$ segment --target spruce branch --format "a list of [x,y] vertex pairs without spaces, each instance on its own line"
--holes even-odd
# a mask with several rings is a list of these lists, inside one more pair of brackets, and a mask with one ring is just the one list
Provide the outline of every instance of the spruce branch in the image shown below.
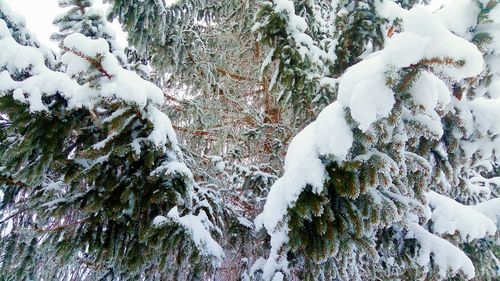
[[84,54],[80,51],[74,50],[75,49],[64,48],[64,50],[72,53],[84,59],[90,63],[93,67],[101,73],[101,74],[109,79],[112,79],[112,75],[107,72],[103,67],[102,64],[101,59],[88,56]]

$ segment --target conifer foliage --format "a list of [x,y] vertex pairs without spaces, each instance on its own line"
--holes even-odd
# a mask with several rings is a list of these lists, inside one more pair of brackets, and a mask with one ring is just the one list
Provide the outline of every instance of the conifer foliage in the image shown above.
[[[430,1],[410,0],[325,1],[315,0],[224,0],[105,0],[110,6],[108,15],[93,6],[94,0],[58,0],[65,12],[53,20],[59,31],[52,36],[61,49],[57,53],[41,45],[27,29],[21,17],[0,1],[0,280],[332,280],[497,280],[500,276],[500,0],[456,0],[434,12],[422,6]],[[122,49],[107,21],[117,18],[128,33],[130,47]]]
[[[481,37],[494,42],[494,19],[486,15],[498,4],[494,1],[481,2],[461,1],[432,14],[421,8],[405,9],[390,1],[375,1],[374,7],[377,14],[391,23],[398,23],[398,32],[389,27],[389,36],[380,51],[372,53],[345,71],[339,79],[337,100],[322,111],[316,120],[296,136],[288,150],[284,174],[272,187],[262,214],[256,220],[257,227],[264,227],[271,236],[269,256],[255,265],[254,270],[263,280],[286,279],[314,280],[391,279],[448,278],[457,274],[462,278],[492,279],[498,265],[492,240],[497,231],[498,201],[490,189],[497,180],[494,167],[498,167],[494,137],[499,133],[490,127],[481,133],[472,133],[487,123],[483,118],[497,114],[482,107],[487,103],[498,112],[496,102],[477,97],[489,93],[477,84],[484,77],[483,58],[496,53],[490,46],[484,55],[469,40],[468,29],[481,31]],[[298,22],[294,3],[290,1],[274,1],[266,4],[276,11],[287,11],[290,22]],[[477,136],[492,144],[476,152],[477,147],[467,140]],[[308,28],[287,25],[282,29],[293,37]],[[474,261],[465,254],[479,245],[485,253]],[[456,16],[464,18],[460,24],[451,23]],[[299,44],[295,48],[300,51],[306,44]],[[472,195],[476,200],[463,200]],[[482,108],[479,114],[474,104]],[[465,91],[464,96],[458,95],[458,91]],[[294,60],[284,60],[285,65]]]
[[201,274],[224,254],[209,232],[216,229],[209,193],[200,191],[193,181],[192,174],[185,164],[169,119],[159,108],[164,102],[162,91],[151,83],[143,80],[135,73],[123,68],[114,53],[117,49],[105,31],[106,25],[96,11],[90,9],[90,1],[61,1],[62,6],[69,8],[68,12],[56,20],[64,33],[58,34],[63,52],[56,69],[47,68],[40,50],[19,43],[9,33],[22,27],[9,28],[6,22],[13,23],[5,13],[0,22],[2,51],[1,96],[0,111],[3,115],[1,159],[2,173],[2,212],[7,218],[2,219],[2,230],[7,233],[1,240],[1,255],[2,278],[15,280],[22,279],[62,279],[71,278],[110,279],[171,278],[188,266],[191,270],[182,278],[189,280],[201,278]]

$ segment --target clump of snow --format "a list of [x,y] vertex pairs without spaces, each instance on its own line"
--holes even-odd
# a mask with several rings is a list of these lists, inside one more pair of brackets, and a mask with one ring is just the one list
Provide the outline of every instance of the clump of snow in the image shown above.
[[103,56],[102,65],[103,69],[112,76],[112,78],[104,81],[101,90],[101,95],[106,96],[110,96],[114,95],[121,99],[136,103],[142,107],[146,105],[149,100],[157,105],[162,105],[164,102],[164,96],[162,90],[150,82],[143,79],[136,73],[122,68],[114,55],[108,52]]
[[[315,44],[313,39],[309,35],[305,33],[308,27],[306,20],[296,14],[293,1],[287,0],[276,0],[274,3],[274,12],[283,14],[286,18],[286,31],[291,39],[293,39],[295,46],[302,58],[308,57],[314,64],[322,65],[322,58],[327,58],[327,54]],[[255,30],[259,28],[261,24],[260,23],[256,23],[253,28]]]
[[400,19],[404,17],[408,12],[407,10],[402,8],[393,1],[387,0],[384,0],[380,1],[376,1],[375,4],[376,10],[378,14],[387,19],[391,21],[393,21],[399,18]]
[[[0,19],[0,68],[6,69],[0,75],[0,90],[4,93],[13,92],[13,98],[29,105],[31,112],[44,111],[48,110],[47,106],[42,102],[42,97],[56,94],[60,94],[68,100],[68,108],[87,107],[91,108],[100,100],[104,99],[115,98],[133,105],[139,106],[143,117],[151,121],[155,125],[148,139],[157,146],[165,149],[165,144],[171,144],[173,150],[180,154],[176,136],[169,118],[156,107],[164,104],[163,91],[153,84],[139,77],[136,73],[122,68],[114,55],[110,53],[108,44],[104,39],[94,40],[77,33],[70,35],[65,39],[64,44],[69,51],[62,56],[61,61],[66,67],[67,73],[52,71],[46,67],[45,60],[40,51],[35,48],[18,44],[11,36],[5,22]],[[79,85],[72,77],[78,74],[83,73],[93,66],[90,60],[100,60],[102,69],[98,70],[105,72],[100,79],[100,88],[96,89],[90,84]],[[15,81],[11,78],[9,73],[20,73],[29,70],[30,77],[20,81]]]
[[[163,0],[163,2],[166,8],[170,7],[177,4],[180,1],[178,0]],[[140,0],[141,2],[145,0]]]
[[[459,68],[454,65],[444,63],[432,65],[433,69],[452,79],[461,79],[477,75],[483,70],[484,62],[481,54],[475,45],[451,33],[437,20],[435,15],[423,8],[418,7],[404,13],[398,13],[403,19],[405,31],[392,37],[388,40],[386,48],[369,56],[364,60],[348,69],[345,74],[341,77],[339,86],[338,99],[343,105],[350,109],[353,119],[359,123],[359,128],[363,131],[368,130],[371,124],[380,119],[388,116],[394,103],[394,94],[387,84],[385,74],[389,67],[403,68],[420,62],[425,59],[430,60],[436,58],[442,59],[451,58],[456,61],[464,61],[464,66]],[[428,73],[424,72],[414,88],[416,102],[421,104],[428,109],[434,109],[438,102],[444,105],[449,103],[451,93],[440,79]],[[422,84],[430,83],[432,89],[422,89]]]
[[[372,123],[389,115],[395,102],[394,93],[385,83],[383,72],[378,72],[369,78],[356,81],[352,90],[348,105],[351,110],[351,115],[359,124],[359,129],[366,132],[370,127]],[[344,81],[350,76],[344,76],[341,83],[342,86]],[[341,99],[340,94],[341,92],[339,87],[339,100]],[[344,86],[341,90],[345,90]]]
[[224,257],[224,253],[222,248],[211,236],[209,231],[205,227],[200,217],[190,214],[180,216],[177,206],[170,210],[167,216],[170,219],[184,227],[191,237],[196,246],[202,251],[202,254],[211,256],[215,258],[214,263],[216,263]]
[[290,144],[285,161],[285,174],[274,183],[268,195],[266,203],[263,211],[256,219],[255,223],[258,229],[263,226],[270,231],[273,231],[286,214],[288,206],[294,203],[307,184],[311,185],[316,192],[322,191],[323,184],[326,174],[324,166],[319,158],[319,154],[315,142],[315,130],[314,123],[305,128],[294,138]]
[[166,168],[166,172],[170,174],[177,174],[182,175],[188,178],[192,178],[193,176],[191,172],[183,162],[173,161],[171,161],[167,163],[165,167]]
[[440,79],[433,74],[426,71],[424,71],[419,78],[412,87],[411,92],[412,98],[416,104],[422,105],[427,111],[432,111],[439,106],[443,109],[451,100],[451,93],[446,84]]
[[489,131],[495,134],[500,134],[500,122],[497,121],[500,120],[500,98],[494,99],[489,99],[482,97],[475,99],[469,103],[470,106],[478,127],[481,132],[485,132]]
[[[395,34],[389,41],[387,47],[399,50],[398,55],[395,51],[392,58],[386,58],[391,61],[400,62],[395,65],[402,67],[415,63],[424,58],[428,59],[449,57],[455,60],[462,60],[466,62],[464,66],[460,68],[449,66],[445,66],[433,67],[437,70],[440,70],[446,76],[453,79],[461,79],[474,76],[478,74],[483,70],[484,64],[482,55],[474,44],[450,32],[460,30],[467,26],[472,25],[475,20],[477,8],[473,8],[467,12],[462,12],[468,14],[457,22],[457,17],[452,16],[458,13],[458,9],[450,10],[443,10],[441,15],[437,15],[432,13],[425,8],[417,6],[409,11],[403,9],[391,1],[385,0],[375,5],[382,16],[392,20],[398,18],[403,20],[404,33],[400,34]],[[461,1],[460,5],[470,5]],[[449,6],[455,6],[454,2]],[[397,43],[391,44],[392,40]]]
[[[64,42],[64,46],[68,51],[63,55],[61,60],[65,65],[70,75],[81,73],[90,66],[89,60],[98,60],[102,67],[103,75],[101,79],[101,86],[99,90],[99,95],[105,97],[116,97],[125,101],[132,102],[142,107],[146,106],[147,103],[151,101],[157,105],[161,105],[164,101],[163,92],[156,86],[152,83],[144,80],[134,72],[122,68],[114,54],[109,52],[109,46],[106,40],[102,39],[90,39],[79,33],[74,33],[65,38]],[[86,94],[85,98],[81,96],[77,98],[79,104],[84,104],[90,96]]]
[[101,38],[97,39],[92,39],[87,37],[80,33],[74,33],[67,36],[63,41],[63,45],[65,49],[77,51],[85,56],[93,58],[106,53],[109,52],[109,47],[108,43],[105,39]]
[[488,90],[489,93],[492,98],[500,98],[500,80],[498,80],[493,82],[489,85]]
[[479,14],[480,10],[478,6],[474,1],[468,0],[456,0],[446,4],[444,7],[436,11],[437,16],[447,29],[464,38],[468,38],[467,31],[469,30],[477,24],[477,15]]
[[473,240],[483,238],[489,235],[494,235],[496,231],[496,226],[494,222],[486,216],[469,206],[465,206],[446,196],[441,195],[435,192],[431,191],[426,193],[426,197],[432,209],[432,215],[431,219],[434,223],[433,231],[439,235],[448,234],[452,235],[458,233],[462,240],[466,242],[469,242]]
[[320,158],[320,155],[331,155],[340,160],[345,159],[353,142],[353,137],[351,129],[348,125],[344,118],[345,113],[343,108],[340,103],[336,102],[330,105],[321,112],[316,121],[304,128],[292,141],[288,149],[284,168],[285,172],[283,176],[277,180],[271,189],[264,207],[264,211],[256,218],[256,226],[265,226],[267,230],[275,229],[278,224],[286,214],[287,208],[296,201],[298,197],[306,185],[310,185],[314,193],[320,193],[323,189],[323,184],[326,177],[325,168]]
[[159,147],[164,147],[167,143],[167,139],[173,147],[173,149],[180,153],[180,150],[178,146],[178,142],[177,137],[171,123],[171,121],[166,114],[162,112],[156,107],[151,104],[147,105],[147,118],[152,121],[153,124],[155,124],[153,130],[148,137],[153,143]]
[[500,198],[494,198],[472,206],[469,206],[473,209],[483,214],[489,218],[494,222],[498,224],[499,222],[500,224]]
[[19,45],[12,37],[5,21],[0,20],[0,51],[1,49],[0,58],[1,67],[12,73],[18,73],[31,67],[30,73],[35,74],[41,73],[45,69],[44,58],[40,52],[40,51],[32,47]]
[[[77,83],[69,78],[66,74],[52,71],[45,66],[45,60],[40,51],[33,47],[20,45],[12,38],[5,22],[0,20],[0,60],[0,69],[5,69],[0,75],[0,91],[4,93],[13,92],[13,97],[17,100],[29,104],[31,112],[43,111],[48,109],[42,102],[42,95],[50,95],[59,93],[66,97],[70,97],[76,95],[86,92],[84,88],[80,87]],[[11,78],[9,73],[22,73],[26,71],[31,75],[27,79],[20,81],[15,81]]]
[[159,215],[154,218],[152,223],[153,227],[160,228],[168,224],[169,220],[164,216]]
[[440,71],[447,77],[454,79],[461,79],[478,75],[484,69],[484,61],[481,53],[474,44],[452,33],[440,22],[438,18],[423,7],[414,7],[403,19],[405,32],[412,32],[421,36],[429,38],[429,43],[424,50],[424,58],[442,58],[449,57],[455,60],[463,60],[466,64],[461,68],[445,65],[434,68]]
[[[353,141],[353,134],[345,119],[345,112],[340,103],[332,103],[320,112],[314,125],[316,143],[318,152],[321,155],[335,155],[342,159],[346,158]],[[291,159],[286,161],[292,161]]]
[[464,252],[449,242],[427,231],[423,227],[416,223],[411,222],[409,225],[409,229],[406,238],[414,238],[420,243],[419,256],[417,259],[417,263],[427,269],[429,264],[431,263],[431,255],[432,255],[434,264],[439,268],[439,274],[442,279],[447,278],[447,271],[450,270],[454,273],[462,271],[467,279],[472,279],[475,275],[475,270],[472,261],[466,256]]

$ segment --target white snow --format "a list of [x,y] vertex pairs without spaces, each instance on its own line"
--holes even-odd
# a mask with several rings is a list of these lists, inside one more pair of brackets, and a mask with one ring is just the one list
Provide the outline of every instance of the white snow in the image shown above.
[[[5,93],[13,90],[14,98],[18,100],[29,104],[31,112],[42,111],[48,109],[43,104],[41,99],[42,95],[49,95],[59,93],[67,97],[79,94],[85,90],[72,80],[65,74],[49,70],[45,65],[45,60],[40,51],[35,48],[18,44],[11,36],[5,22],[0,20],[0,51],[0,68],[7,69],[0,74],[0,91]],[[30,77],[21,81],[15,81],[11,78],[9,73],[21,73],[27,70],[29,71]]]
[[[166,144],[171,144],[173,149],[180,154],[176,136],[169,118],[156,107],[164,104],[163,91],[150,82],[142,79],[134,72],[123,69],[113,54],[109,53],[109,48],[107,43],[104,39],[94,40],[77,33],[69,36],[65,39],[64,44],[72,52],[67,52],[62,56],[61,61],[66,67],[67,73],[52,71],[45,66],[42,54],[35,48],[18,44],[11,36],[5,22],[0,20],[0,67],[7,69],[0,74],[0,91],[7,93],[12,91],[15,99],[29,104],[31,112],[44,111],[48,109],[41,100],[44,95],[60,94],[68,99],[68,108],[88,107],[92,108],[95,103],[102,99],[115,98],[140,107],[144,118],[149,120],[155,125],[148,139],[159,147],[164,148]],[[103,75],[100,79],[100,89],[96,90],[90,84],[80,85],[70,77],[86,71],[90,65],[89,59],[102,58],[101,64],[102,68],[110,77]],[[19,73],[28,69],[31,76],[21,81],[14,81],[8,73]]]
[[[300,16],[296,15],[293,1],[287,0],[276,0],[274,3],[274,11],[285,15],[287,22],[286,31],[290,37],[293,39],[295,46],[302,58],[308,57],[314,64],[322,65],[322,58],[328,59],[326,53],[314,43],[313,39],[309,35],[305,33],[308,27],[306,20]],[[256,23],[253,28],[255,31],[261,24]]]
[[357,82],[352,91],[349,103],[349,107],[351,110],[351,115],[359,124],[358,128],[364,131],[369,129],[372,123],[389,115],[395,102],[393,91],[383,82],[383,75],[373,76],[371,78]]
[[143,79],[134,72],[122,68],[119,64],[115,56],[107,52],[102,61],[102,66],[104,70],[112,76],[112,78],[105,80],[100,91],[102,96],[110,96],[114,95],[126,101],[133,102],[142,107],[146,105],[150,101],[158,105],[162,105],[164,102],[164,96],[162,90],[152,83]]
[[411,92],[412,98],[416,104],[422,105],[428,112],[434,112],[434,109],[438,107],[443,108],[448,105],[451,100],[451,93],[446,84],[440,79],[433,74],[426,71],[424,71],[419,78],[412,87]]
[[[387,48],[395,48],[394,53],[390,51],[391,57],[385,58],[396,63],[395,65],[401,67],[416,63],[421,59],[425,58],[429,59],[450,57],[456,60],[463,60],[466,62],[465,66],[459,69],[448,66],[433,67],[437,70],[439,70],[446,76],[453,79],[461,79],[474,76],[480,73],[485,65],[481,54],[475,45],[450,32],[448,28],[452,28],[452,31],[458,30],[473,23],[474,9],[470,10],[465,18],[457,20],[454,16],[458,11],[447,10],[442,12],[442,16],[431,13],[428,9],[418,6],[408,11],[401,8],[392,1],[385,0],[377,4],[377,10],[384,16],[390,19],[394,19],[399,18],[403,20],[404,33],[400,34],[396,34],[389,40]],[[396,44],[391,44],[392,41],[396,41]]]
[[[163,104],[164,99],[162,90],[150,82],[144,80],[134,72],[122,68],[115,56],[109,52],[109,46],[105,39],[91,39],[86,37],[79,33],[75,33],[68,36],[64,41],[64,47],[69,51],[63,55],[62,60],[69,72],[68,74],[73,75],[84,71],[86,66],[89,66],[89,59],[95,59],[100,58],[100,63],[104,72],[101,78],[101,87],[98,94],[105,97],[116,97],[122,100],[135,103],[141,107],[144,107],[150,101],[158,105]],[[77,97],[78,104],[84,104],[88,99],[89,95]]]
[[408,12],[408,11],[402,8],[393,1],[387,0],[383,0],[381,1],[376,1],[375,4],[376,10],[378,14],[385,18],[386,18],[391,21],[393,21],[399,18],[400,19],[404,17]]
[[429,38],[429,42],[424,50],[424,58],[430,59],[433,58],[442,58],[449,57],[455,60],[461,60],[465,61],[465,65],[460,68],[452,67],[447,65],[435,67],[436,70],[440,70],[445,76],[454,79],[461,79],[478,75],[484,69],[484,61],[481,53],[474,44],[455,35],[446,29],[436,16],[424,8],[420,7],[414,7],[403,20],[405,32],[413,32],[418,35]]
[[154,218],[152,223],[154,227],[159,228],[163,227],[164,225],[168,224],[169,220],[164,216],[159,215]]
[[482,97],[475,99],[469,103],[471,109],[474,116],[476,125],[478,130],[482,132],[486,132],[490,131],[494,134],[500,134],[500,98],[494,99],[489,99]]
[[151,104],[149,104],[146,111],[147,117],[155,125],[152,131],[148,137],[153,143],[159,147],[164,147],[167,143],[167,138],[171,145],[173,149],[180,153],[180,149],[178,145],[177,137],[171,123],[171,121],[166,114],[162,112],[156,107]]
[[345,107],[351,109],[351,115],[359,124],[359,128],[363,131],[368,130],[372,123],[383,117],[387,117],[391,110],[394,103],[394,94],[390,88],[386,85],[384,76],[386,64],[381,52],[377,52],[368,58],[348,69],[344,75],[340,78],[340,82],[338,90],[338,101]]
[[69,50],[76,51],[83,54],[85,56],[93,58],[97,57],[99,55],[103,55],[109,52],[109,46],[107,41],[103,38],[95,39],[88,38],[80,33],[74,33],[69,35],[63,40],[63,44],[64,48]]
[[[316,142],[317,150],[320,155],[334,155],[341,159],[344,159],[348,153],[353,141],[353,133],[344,118],[345,112],[340,103],[332,103],[324,109],[321,112],[314,123],[314,138]],[[294,160],[286,160],[290,162]]]
[[417,259],[417,263],[425,268],[427,268],[430,264],[432,255],[434,263],[439,269],[439,274],[442,279],[447,278],[447,271],[451,269],[451,272],[456,273],[459,271],[463,272],[467,279],[472,279],[475,275],[475,270],[471,260],[466,256],[464,252],[449,242],[429,232],[417,223],[410,222],[408,232],[406,238],[414,238],[420,243],[419,256]]
[[325,169],[320,159],[315,142],[315,132],[313,123],[300,132],[290,143],[285,161],[285,174],[274,183],[268,195],[267,200],[262,213],[256,218],[255,223],[257,229],[263,226],[269,231],[274,231],[278,224],[285,216],[289,205],[294,203],[307,184],[311,185],[315,191],[319,193],[322,189],[325,176]]
[[474,1],[468,0],[455,0],[448,3],[442,8],[436,11],[437,16],[447,29],[464,38],[469,38],[467,31],[469,30],[477,24],[477,16],[480,11],[478,5]]
[[471,206],[471,208],[483,214],[489,218],[494,222],[498,224],[499,222],[500,224],[500,198],[495,198],[480,203],[473,206]]
[[476,211],[474,207],[463,205],[456,201],[448,197],[432,191],[426,192],[426,197],[432,209],[432,215],[431,219],[434,223],[433,232],[440,235],[447,234],[458,234],[464,242],[469,242],[473,240],[483,238],[490,235],[494,235],[497,229],[495,223],[489,218],[480,212]]
[[167,217],[177,223],[184,227],[187,232],[189,233],[195,244],[202,252],[203,254],[208,255],[214,257],[214,263],[216,263],[224,257],[224,253],[222,247],[211,237],[210,232],[206,229],[199,216],[188,214],[180,217],[177,206],[168,211]]

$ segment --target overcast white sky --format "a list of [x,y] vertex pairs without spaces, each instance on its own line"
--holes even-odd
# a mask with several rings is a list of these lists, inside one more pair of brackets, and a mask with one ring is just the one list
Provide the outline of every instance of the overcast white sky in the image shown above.
[[[57,43],[53,42],[49,39],[51,34],[57,30],[55,26],[52,25],[52,21],[56,15],[60,14],[63,10],[58,7],[57,0],[0,0],[1,1],[5,1],[10,5],[12,9],[25,17],[27,26],[32,32],[36,34],[38,39],[43,43],[55,49],[57,48]],[[115,22],[113,24],[117,33],[118,43],[119,41],[124,47],[126,43],[126,34],[122,32],[119,23]],[[440,3],[452,1],[453,0],[433,0],[431,5],[434,9],[440,6]],[[106,9],[101,0],[95,0],[95,5]],[[167,0],[167,5],[175,1]]]
[[[37,37],[42,43],[56,49],[58,44],[50,40],[50,35],[58,29],[52,25],[52,21],[56,15],[61,13],[65,10],[58,7],[57,0],[0,0],[1,1],[6,1],[13,10],[25,17],[27,26]],[[119,23],[115,22],[112,24],[116,31],[118,41],[124,46],[126,43],[126,34],[122,32]],[[106,6],[99,0],[95,0],[96,7],[101,7],[106,10]]]

